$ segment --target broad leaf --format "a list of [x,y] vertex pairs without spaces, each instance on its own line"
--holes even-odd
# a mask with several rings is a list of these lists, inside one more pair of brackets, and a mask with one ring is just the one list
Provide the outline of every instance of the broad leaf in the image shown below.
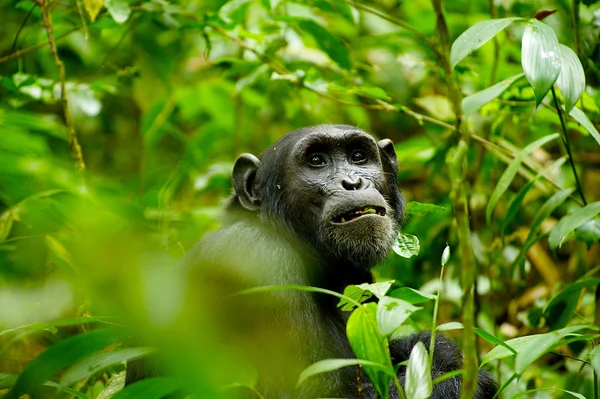
[[377,322],[380,334],[384,336],[388,336],[398,329],[410,315],[421,308],[414,306],[408,302],[398,299],[386,296],[381,298],[377,307]]
[[406,376],[405,389],[407,398],[414,399],[425,399],[429,398],[432,392],[431,367],[427,350],[422,342],[419,341],[412,349],[406,372]]
[[407,302],[411,304],[415,304],[425,302],[429,300],[433,300],[437,297],[435,295],[424,292],[408,287],[402,287],[392,291],[387,295],[395,298],[400,299]]
[[516,81],[525,75],[522,73],[513,76],[490,87],[466,97],[462,101],[462,107],[463,115],[466,116],[470,115],[476,112],[485,105],[499,96]]
[[561,55],[561,69],[556,84],[563,96],[565,104],[565,111],[568,115],[581,97],[585,88],[585,74],[581,62],[573,50],[563,44],[559,44]]
[[458,322],[449,322],[438,325],[436,328],[436,331],[443,332],[445,331],[458,330],[464,329],[464,325],[462,323]]
[[399,233],[395,242],[392,248],[395,253],[402,257],[407,258],[418,255],[420,251],[420,245],[418,237],[408,234],[403,233]]
[[541,138],[528,145],[516,155],[515,159],[512,160],[496,185],[486,208],[486,219],[489,225],[491,219],[491,215],[496,204],[503,195],[510,185],[516,174],[522,162],[531,152],[545,144],[559,137],[559,133],[555,133]]
[[379,364],[369,361],[358,359],[324,359],[326,360],[319,361],[309,366],[300,373],[299,379],[297,385],[301,385],[306,379],[318,374],[334,371],[344,367],[360,365],[363,366],[369,366],[380,370],[383,372],[388,374],[393,377],[394,373],[394,369],[390,367]]
[[597,142],[600,146],[600,134],[594,126],[587,116],[580,108],[574,107],[569,114],[572,117],[587,130],[590,134]]
[[127,348],[110,352],[105,352],[97,353],[70,367],[61,377],[60,383],[64,385],[69,385],[92,375],[103,369],[141,357],[154,352],[153,348]]
[[447,210],[447,208],[432,204],[422,203],[414,201],[411,201],[406,204],[405,212],[407,216],[420,216],[428,214],[434,212],[442,212]]
[[452,68],[453,68],[463,59],[487,42],[503,30],[514,21],[523,18],[517,18],[513,17],[511,18],[495,19],[479,22],[474,25],[461,34],[452,45],[450,53],[450,60]]
[[546,95],[558,78],[561,68],[561,54],[558,41],[552,28],[536,19],[530,19],[523,34],[522,45],[522,66],[525,74],[529,82],[533,87],[536,100],[536,106],[540,104]]
[[8,398],[17,398],[35,388],[51,377],[56,372],[102,349],[123,339],[128,335],[126,329],[113,329],[103,328],[83,334],[76,335],[58,342],[50,347],[36,358],[27,364],[25,368],[18,378],[13,388],[9,394]]
[[559,330],[548,333],[520,337],[509,340],[504,343],[514,350],[512,351],[505,346],[497,346],[485,355],[481,362],[481,366],[493,361],[501,359],[506,357],[516,355],[513,351],[517,351],[517,357],[522,356],[519,363],[521,368],[529,362],[529,364],[545,353],[550,351],[560,345],[559,341],[566,336],[591,326],[585,325],[579,325],[577,326],[572,326]]
[[113,399],[160,399],[168,396],[180,388],[174,379],[169,377],[156,377],[154,378],[146,379],[135,383],[126,387],[111,398]]
[[578,227],[595,217],[600,211],[600,201],[588,205],[575,211],[561,219],[557,225],[551,230],[549,237],[549,243],[551,248],[560,247],[569,234],[573,232]]
[[84,7],[86,10],[92,22],[96,22],[95,21],[99,13],[102,9],[104,5],[104,0],[83,0]]
[[590,288],[598,286],[600,283],[600,278],[590,278],[581,280],[569,285],[550,300],[547,304],[544,310],[544,314],[549,325],[553,329],[563,328],[569,321],[572,317],[579,301],[581,292],[585,288]]
[[127,1],[125,0],[105,0],[105,5],[108,11],[114,20],[118,23],[123,23],[127,21],[130,15],[131,10]]
[[[348,320],[346,328],[348,339],[354,352],[359,359],[368,360],[386,366],[391,367],[391,362],[387,339],[386,339],[379,334],[377,326],[377,305],[374,303],[369,303],[359,308],[355,309]],[[387,397],[389,387],[392,377],[377,368],[366,366],[364,368],[367,375],[382,397]]]

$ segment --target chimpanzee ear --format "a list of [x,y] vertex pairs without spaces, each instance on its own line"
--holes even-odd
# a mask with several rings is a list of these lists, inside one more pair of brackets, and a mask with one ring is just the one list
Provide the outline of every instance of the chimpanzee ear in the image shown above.
[[395,175],[398,171],[398,162],[397,157],[394,146],[392,141],[388,139],[383,139],[378,142],[378,145],[383,154],[387,155],[392,168]]
[[239,156],[236,161],[233,170],[233,174],[232,178],[235,192],[241,205],[248,210],[253,211],[257,211],[259,208],[259,201],[255,184],[256,174],[261,161],[254,155],[246,153]]

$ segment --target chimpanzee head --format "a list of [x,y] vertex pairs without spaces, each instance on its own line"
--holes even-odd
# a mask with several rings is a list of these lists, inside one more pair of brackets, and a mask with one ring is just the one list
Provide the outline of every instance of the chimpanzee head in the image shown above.
[[405,202],[396,182],[398,167],[396,154],[391,140],[376,141],[371,135],[355,127],[344,125],[321,125],[296,130],[289,133],[266,150],[259,159],[250,154],[243,154],[236,161],[233,172],[234,194],[230,201],[230,208],[241,208],[256,213],[262,221],[292,232],[311,247],[326,262],[366,269],[382,261],[389,253],[403,219]]

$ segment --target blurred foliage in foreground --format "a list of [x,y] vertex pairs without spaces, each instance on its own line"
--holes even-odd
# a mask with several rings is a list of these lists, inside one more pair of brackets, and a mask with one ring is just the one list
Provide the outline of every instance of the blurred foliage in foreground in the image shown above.
[[[51,2],[3,1],[0,10],[0,393],[29,393],[32,398],[55,397],[108,398],[122,386],[124,362],[155,350],[135,345],[142,341],[168,349],[164,361],[177,377],[149,380],[128,390],[133,397],[159,397],[181,386],[199,398],[230,397],[225,385],[253,386],[254,375],[235,353],[219,344],[219,327],[213,322],[220,303],[202,294],[204,282],[194,287],[197,301],[184,299],[185,276],[173,265],[207,231],[219,227],[220,200],[230,192],[229,174],[236,155],[246,150],[256,154],[289,130],[318,123],[349,123],[395,141],[400,165],[399,181],[413,208],[405,232],[419,237],[421,252],[407,259],[395,254],[375,272],[379,279],[441,295],[438,324],[462,320],[461,259],[454,250],[439,286],[439,261],[447,242],[452,248],[466,242],[472,249],[477,267],[475,305],[479,355],[505,387],[502,398],[528,391],[529,398],[599,397],[600,351],[598,347],[600,260],[600,134],[600,3],[596,1],[448,1],[441,20],[430,2],[326,0],[292,1],[254,0],[168,2],[161,0],[71,0]],[[572,66],[571,74],[563,76],[536,57],[554,34],[561,45],[559,64]],[[454,175],[445,160],[453,156],[457,141],[456,125],[466,134],[465,173]],[[457,186],[465,188],[471,230],[465,241],[456,225]],[[452,58],[447,43],[481,20],[522,17],[491,26],[454,45]],[[431,302],[400,329],[431,328]],[[474,42],[492,38],[491,32],[499,34],[469,56]],[[420,212],[421,202],[439,205],[435,212]],[[566,116],[555,101],[577,107]],[[533,32],[546,32],[542,39],[524,39]],[[448,27],[451,37],[445,39],[440,20]],[[566,62],[569,47],[577,55]],[[543,22],[526,22],[536,14]],[[537,14],[546,10],[557,10],[549,16]],[[69,104],[60,98],[65,87]],[[555,80],[558,91],[548,93]]]

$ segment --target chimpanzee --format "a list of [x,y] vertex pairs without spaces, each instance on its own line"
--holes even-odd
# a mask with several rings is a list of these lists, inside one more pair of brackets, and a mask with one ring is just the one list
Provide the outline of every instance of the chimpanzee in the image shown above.
[[[346,125],[320,125],[292,131],[271,146],[258,158],[250,154],[243,154],[236,161],[233,171],[234,192],[226,204],[224,226],[205,237],[186,257],[187,266],[202,270],[202,278],[210,278],[221,291],[230,292],[249,287],[290,284],[312,286],[342,292],[347,285],[371,282],[370,268],[384,260],[389,254],[403,221],[405,202],[396,180],[398,164],[394,146],[390,140],[375,141],[373,137],[358,128]],[[266,398],[375,397],[375,391],[358,367],[349,367],[314,377],[296,388],[299,371],[316,361],[328,358],[354,358],[346,336],[347,313],[339,310],[336,297],[295,290],[287,290],[232,298],[225,302],[237,302],[229,308],[226,304],[224,313],[236,335],[232,340],[238,342],[260,373],[258,389]],[[462,355],[457,346],[444,336],[437,335],[432,370],[433,378],[462,367]],[[421,340],[429,347],[430,333],[421,333],[390,342],[390,352],[396,363],[407,360],[414,345]],[[460,398],[460,376],[448,379],[434,386],[432,398]],[[476,399],[491,399],[497,391],[494,380],[486,372],[479,372]],[[398,371],[400,381],[404,382],[405,366]],[[392,386],[391,396],[396,398],[398,394]],[[139,378],[132,374],[127,382]]]

